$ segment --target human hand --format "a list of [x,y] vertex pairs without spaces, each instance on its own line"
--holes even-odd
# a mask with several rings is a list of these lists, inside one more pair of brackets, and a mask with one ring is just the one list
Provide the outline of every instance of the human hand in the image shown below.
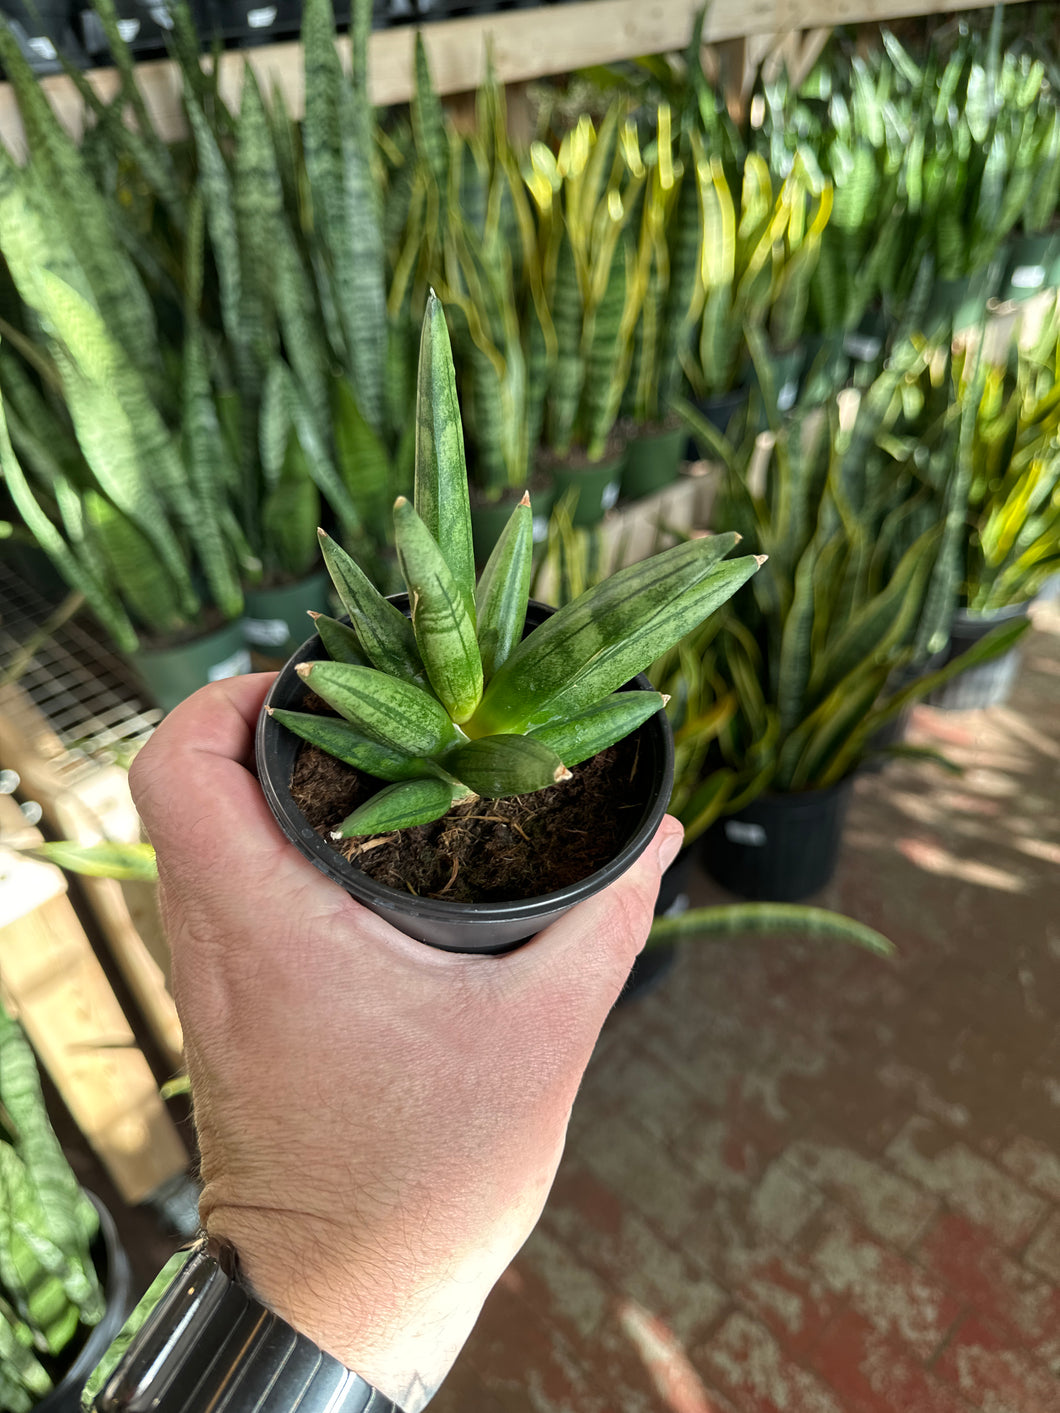
[[208,1234],[234,1244],[248,1279],[265,1304],[411,1413],[427,1403],[467,1338],[488,1293],[536,1224],[557,1170],[574,1096],[599,1031],[647,934],[661,874],[680,846],[681,827],[668,817],[646,852],[626,875],[515,952],[501,958],[446,953],[407,938],[323,877],[280,833],[252,771],[254,727],[271,674],[222,681],[200,691],[169,715],[131,767],[132,790],[156,853],[202,1158],[201,1218]]

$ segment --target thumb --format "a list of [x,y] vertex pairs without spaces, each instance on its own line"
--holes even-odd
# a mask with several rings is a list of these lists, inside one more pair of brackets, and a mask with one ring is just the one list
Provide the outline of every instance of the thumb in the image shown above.
[[662,874],[677,855],[683,839],[683,827],[674,817],[666,816],[651,842],[630,869],[606,889],[581,903],[508,958],[508,965],[561,978],[567,991],[585,991],[584,1002],[599,1004],[601,1021],[614,1003],[649,932]]

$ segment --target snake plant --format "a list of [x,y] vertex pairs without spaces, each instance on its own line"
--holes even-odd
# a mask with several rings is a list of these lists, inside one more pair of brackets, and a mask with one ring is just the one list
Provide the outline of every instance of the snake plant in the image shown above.
[[335,717],[275,708],[273,718],[316,746],[387,784],[338,826],[333,837],[350,839],[437,820],[462,798],[518,795],[551,786],[569,777],[569,769],[627,735],[664,704],[658,692],[617,689],[729,598],[759,567],[755,556],[723,563],[738,537],[724,534],[679,547],[619,573],[561,610],[523,639],[531,569],[532,523],[529,496],[517,507],[476,584],[472,550],[466,467],[449,337],[441,304],[432,294],[423,326],[418,385],[415,505],[399,496],[394,509],[394,538],[411,605],[411,621],[377,592],[351,557],[326,535],[322,539],[325,560],[352,627],[327,624],[321,636],[333,658],[303,664],[298,670],[308,689],[337,713]]
[[[903,687],[895,687],[895,673],[914,659],[916,632],[939,585],[938,570],[946,528],[937,518],[895,557],[912,498],[884,497],[883,507],[872,503],[880,483],[899,471],[879,464],[888,418],[896,420],[902,403],[894,395],[903,376],[902,360],[895,360],[860,398],[853,391],[832,402],[824,415],[795,415],[785,423],[769,408],[771,428],[735,447],[688,407],[684,414],[726,465],[719,510],[753,548],[769,556],[738,616],[730,610],[692,635],[691,650],[706,662],[705,673],[719,702],[731,696],[738,708],[717,732],[722,766],[712,781],[716,808],[735,811],[766,789],[785,792],[827,787],[846,777],[857,765],[874,733],[907,706],[964,669],[1008,647],[1022,626],[1001,628],[960,659]],[[758,348],[759,382],[767,399],[771,391],[768,366]]]
[[988,365],[976,381],[963,366],[959,373],[960,395],[970,403],[974,419],[967,518],[963,536],[965,552],[963,594],[966,605],[974,612],[987,613],[1029,600],[1060,567],[1060,367],[1055,328],[1042,351],[1017,348],[1009,365]]
[[699,142],[694,140],[702,216],[700,319],[697,345],[686,359],[685,368],[692,391],[698,398],[731,390],[740,380],[746,355],[745,332],[770,326],[777,348],[789,346],[802,328],[812,275],[833,205],[830,185],[817,186],[806,161],[798,157],[776,193],[767,162],[758,154],[750,152],[743,167],[741,192],[738,205],[721,159],[707,156]]
[[668,103],[657,104],[653,137],[643,153],[647,176],[641,201],[632,278],[635,306],[639,311],[633,333],[633,349],[627,389],[621,409],[640,427],[662,424],[673,417],[672,402],[682,389],[684,378],[683,362],[692,344],[699,302],[700,259],[703,236],[698,184],[691,137],[674,131],[673,114]]
[[532,144],[526,176],[537,218],[544,300],[528,311],[528,360],[532,382],[531,419],[536,422],[535,399],[544,399],[543,440],[550,454],[560,460],[580,451],[591,462],[600,462],[607,452],[629,374],[633,332],[639,312],[631,272],[635,259],[630,224],[647,176],[634,126],[626,114],[626,100],[612,102],[599,126],[585,113],[563,139],[556,155],[542,142]]
[[89,1249],[98,1229],[98,1215],[77,1183],[54,1134],[45,1110],[35,1058],[20,1028],[0,1004],[0,1236],[0,1410],[4,1413],[29,1413],[53,1388],[53,1372],[81,1332],[99,1322],[104,1312],[104,1299]]

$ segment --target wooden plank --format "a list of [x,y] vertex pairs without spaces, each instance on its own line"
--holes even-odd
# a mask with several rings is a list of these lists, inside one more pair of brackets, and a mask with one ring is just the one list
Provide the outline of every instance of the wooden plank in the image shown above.
[[[91,845],[109,837],[130,842],[138,837],[138,820],[128,792],[126,773],[117,767],[97,770],[77,780],[68,779],[55,763],[62,748],[25,692],[10,684],[0,689],[0,762],[19,773],[25,792],[40,803],[49,829],[57,837]],[[81,877],[81,885],[106,938],[110,950],[160,1050],[175,1072],[182,1065],[182,1032],[168,984],[168,959],[157,915],[138,898],[139,914],[148,933],[146,941],[131,917],[122,885],[114,879]]]
[[[59,868],[8,850],[0,858],[0,990],[6,1007],[21,1021],[36,1052],[78,1126],[127,1203],[139,1203],[185,1169],[189,1157],[159,1094],[150,1070],[66,894],[66,882]],[[7,838],[24,832],[19,812],[11,797],[0,796],[0,823]]]
[[[701,0],[591,0],[554,9],[516,10],[425,25],[423,31],[437,88],[446,95],[476,88],[484,77],[486,45],[491,42],[495,71],[503,82],[538,78],[573,68],[686,47]],[[994,0],[713,0],[703,34],[708,42],[821,27],[990,7]],[[299,117],[304,110],[304,86],[300,44],[289,42],[223,53],[218,83],[227,100],[237,106],[243,64],[250,63],[263,83],[280,87],[291,111]],[[414,27],[405,26],[372,33],[369,66],[373,102],[382,105],[407,101],[411,91]],[[179,80],[171,62],[162,60],[138,64],[141,87],[162,135],[170,139],[185,134]],[[64,124],[75,133],[83,126],[83,104],[64,75],[41,80]],[[0,136],[16,156],[24,151],[21,124],[10,86],[0,83]],[[103,98],[113,97],[119,83],[112,69],[96,69],[87,78]],[[339,50],[348,65],[349,41],[342,37]]]

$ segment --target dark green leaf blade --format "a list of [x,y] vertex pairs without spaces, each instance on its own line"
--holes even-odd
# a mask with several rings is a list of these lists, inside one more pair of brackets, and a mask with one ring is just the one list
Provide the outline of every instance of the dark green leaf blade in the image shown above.
[[399,496],[394,509],[395,542],[399,564],[407,586],[412,608],[412,622],[419,653],[432,687],[455,722],[468,721],[482,697],[483,670],[475,635],[475,624],[459,588],[434,537],[411,503]]
[[376,670],[348,664],[321,661],[301,664],[296,670],[310,689],[343,717],[373,739],[403,754],[414,756],[433,756],[459,743],[461,736],[437,700],[421,689]]
[[528,736],[545,744],[568,766],[577,765],[611,746],[629,734],[664,706],[665,699],[660,693],[652,691],[616,692],[598,703],[588,711],[565,722],[535,729]]
[[387,833],[433,822],[446,814],[453,802],[452,786],[433,776],[389,785],[351,813],[330,836],[335,840]]
[[349,616],[365,653],[375,667],[395,678],[422,686],[427,681],[419,655],[412,624],[397,608],[382,596],[355,562],[331,537],[321,530],[319,536],[324,560],[335,589]]
[[516,507],[496,543],[479,580],[476,592],[478,645],[482,661],[484,679],[487,683],[508,658],[521,637],[525,622],[532,570],[533,534],[533,516],[528,493]]
[[441,302],[432,291],[429,297],[421,335],[417,396],[415,462],[415,507],[440,548],[474,622],[475,608],[475,577],[464,441],[449,335]]
[[269,713],[278,723],[334,758],[386,781],[396,781],[421,777],[426,769],[421,760],[385,745],[365,735],[346,720],[312,713],[273,708]]
[[570,772],[558,755],[545,744],[528,736],[496,735],[475,740],[459,747],[445,756],[445,768],[476,794],[491,798],[499,798],[529,793],[546,788],[570,778]]
[[557,723],[581,713],[628,681],[729,599],[756,572],[762,557],[750,556],[728,563],[719,563],[739,537],[727,534],[691,541],[622,570],[555,614],[520,643],[490,684],[472,723],[474,735],[516,731]]
[[334,661],[363,666],[369,666],[368,660],[361,647],[356,633],[353,628],[327,615],[314,611],[309,611],[309,615],[329,657]]

